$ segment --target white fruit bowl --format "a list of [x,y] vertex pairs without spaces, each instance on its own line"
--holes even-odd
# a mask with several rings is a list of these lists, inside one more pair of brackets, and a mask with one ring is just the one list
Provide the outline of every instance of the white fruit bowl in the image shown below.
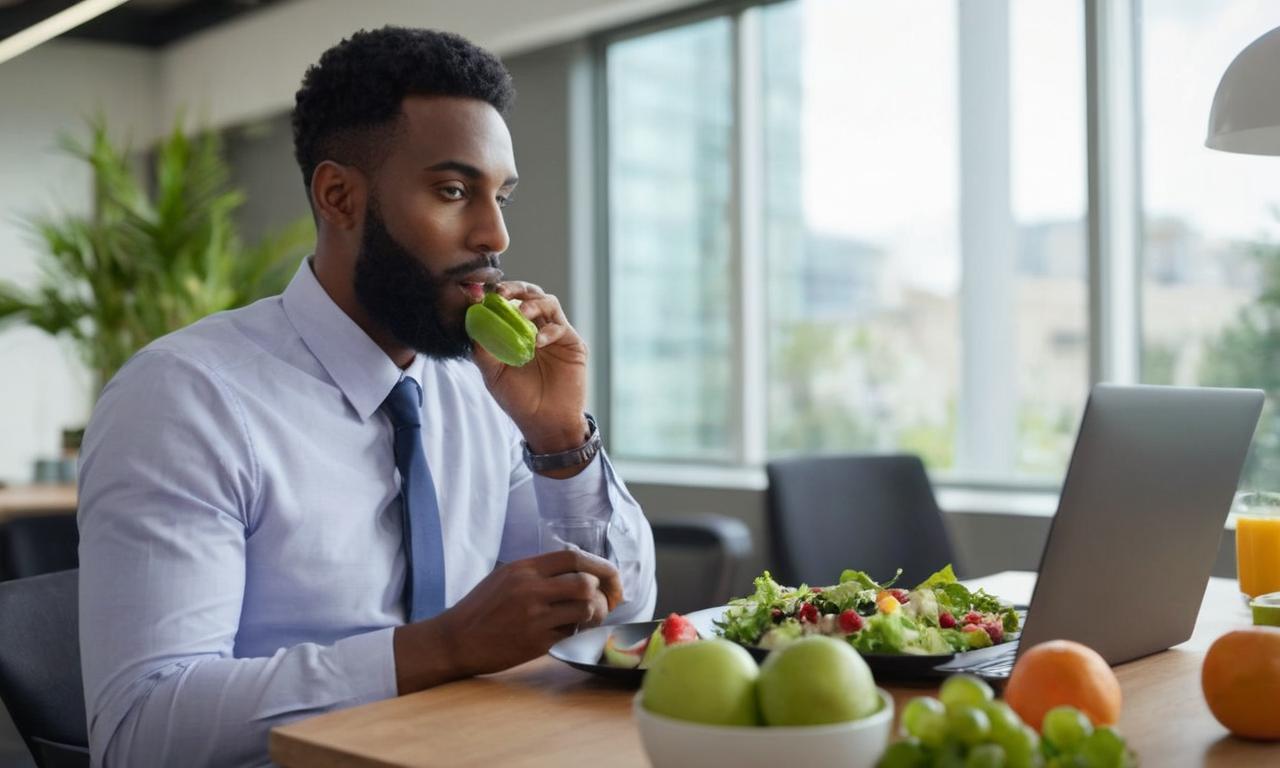
[[884,689],[876,688],[883,705],[877,712],[862,719],[843,723],[813,726],[756,727],[708,725],[673,719],[650,712],[642,706],[640,693],[634,698],[633,711],[647,755],[654,768],[684,768],[719,765],[743,768],[872,768],[888,746],[894,713],[893,699]]

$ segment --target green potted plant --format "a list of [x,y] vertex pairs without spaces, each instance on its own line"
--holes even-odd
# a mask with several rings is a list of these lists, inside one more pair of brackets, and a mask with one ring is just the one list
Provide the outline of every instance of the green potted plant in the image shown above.
[[33,218],[28,222],[43,248],[42,281],[30,291],[0,280],[0,324],[25,323],[72,342],[94,375],[94,397],[130,356],[154,339],[215,312],[236,307],[281,291],[302,255],[315,243],[312,221],[305,216],[250,248],[243,245],[232,214],[246,201],[242,192],[229,186],[229,173],[217,135],[210,132],[188,137],[180,124],[153,149],[151,184],[145,184],[133,173],[128,150],[112,144],[101,118],[90,122],[90,139],[87,146],[64,136],[59,146],[90,165],[93,177],[93,213]]

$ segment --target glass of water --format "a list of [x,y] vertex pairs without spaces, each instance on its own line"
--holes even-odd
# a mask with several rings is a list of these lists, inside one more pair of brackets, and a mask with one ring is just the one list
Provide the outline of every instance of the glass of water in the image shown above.
[[600,519],[581,517],[542,519],[540,523],[539,536],[540,552],[549,552],[568,549],[577,549],[601,557],[606,556],[606,538],[608,522]]

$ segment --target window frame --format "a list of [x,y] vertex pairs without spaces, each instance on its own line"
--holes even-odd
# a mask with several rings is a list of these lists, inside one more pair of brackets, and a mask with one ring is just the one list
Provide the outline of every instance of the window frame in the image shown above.
[[[660,460],[619,456],[619,460],[645,477],[666,478],[677,484],[759,487],[767,454],[767,375],[766,312],[746,312],[746,306],[767,307],[763,242],[759,217],[741,215],[761,198],[763,121],[759,119],[760,61],[756,47],[758,17],[746,11],[789,0],[718,0],[616,28],[590,38],[592,152],[591,239],[600,266],[590,271],[590,288],[574,294],[590,320],[595,341],[591,375],[592,401],[608,450],[616,454],[609,427],[612,415],[610,274],[607,50],[615,43],[720,16],[727,16],[733,28],[734,142],[730,161],[733,183],[729,263],[736,290],[730,313],[734,331],[732,368],[734,376],[730,461],[677,457]],[[1140,37],[1137,21],[1140,0],[1080,0],[1083,6],[1086,163],[1086,262],[1088,351],[1087,382],[1137,383],[1141,369],[1141,285],[1142,209],[1140,133]],[[1055,491],[1061,481],[930,470],[936,484],[946,488],[979,491]],[[983,399],[965,395],[970,377],[962,373],[957,415],[960,426],[981,419]],[[962,360],[973,359],[981,326],[962,321]],[[963,466],[964,427],[957,436],[957,464]],[[960,316],[973,299],[961,294]],[[959,119],[966,119],[963,99]]]

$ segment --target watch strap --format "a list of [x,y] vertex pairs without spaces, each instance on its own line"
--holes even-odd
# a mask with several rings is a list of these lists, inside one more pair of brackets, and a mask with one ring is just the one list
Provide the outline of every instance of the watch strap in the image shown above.
[[561,452],[545,454],[535,454],[531,452],[527,441],[522,441],[524,463],[534,472],[543,473],[587,464],[600,452],[602,440],[594,417],[590,413],[584,414],[588,424],[589,434],[586,440],[581,446]]

